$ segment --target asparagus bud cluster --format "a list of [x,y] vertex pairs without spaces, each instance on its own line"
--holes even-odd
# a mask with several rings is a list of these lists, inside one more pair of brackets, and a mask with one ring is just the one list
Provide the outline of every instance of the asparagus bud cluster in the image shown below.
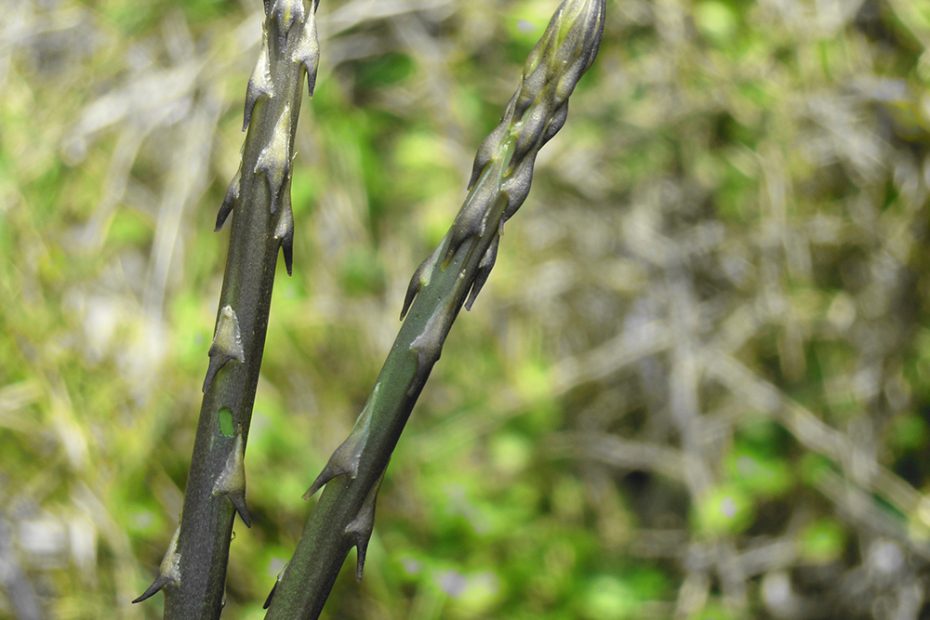
[[504,223],[515,214],[529,193],[535,160],[540,148],[560,130],[567,116],[568,99],[579,80],[596,56],[603,28],[605,0],[564,0],[525,65],[521,84],[507,106],[502,119],[478,149],[465,201],[442,243],[415,271],[406,293],[400,318],[405,319],[365,406],[348,438],[336,449],[306,493],[307,498],[326,485],[324,493],[309,518],[295,554],[267,600],[268,618],[317,618],[349,549],[357,547],[357,575],[360,579],[373,524],[375,500],[387,463],[412,409],[442,350],[443,343],[463,305],[470,308],[494,266]]
[[[529,194],[536,157],[541,147],[561,129],[567,117],[569,98],[581,76],[592,64],[596,56],[603,26],[604,2],[565,1],[559,8],[526,62],[521,83],[508,104],[499,124],[487,137],[478,149],[468,186],[469,193],[451,228],[443,259],[445,263],[469,240],[489,236],[491,240],[484,252],[466,302],[466,308],[470,309],[495,264],[503,224],[515,214]],[[401,314],[402,319],[417,293],[424,284],[424,274],[436,268],[435,256],[431,256],[416,270],[408,288]]]

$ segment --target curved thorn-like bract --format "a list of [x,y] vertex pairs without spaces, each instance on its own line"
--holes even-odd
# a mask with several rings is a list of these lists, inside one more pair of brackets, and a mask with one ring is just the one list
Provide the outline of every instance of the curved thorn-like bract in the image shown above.
[[294,51],[292,59],[303,67],[306,73],[308,84],[308,93],[311,97],[315,89],[319,56],[319,46],[316,26],[315,11],[311,11],[301,32],[300,37]]
[[275,125],[271,140],[261,152],[255,166],[254,173],[264,173],[269,193],[269,202],[271,213],[274,214],[277,210],[282,192],[288,191],[285,186],[290,173],[291,155],[290,157],[291,118],[290,107],[286,104]]
[[414,338],[410,345],[410,349],[416,356],[418,369],[433,365],[439,359],[443,343],[452,319],[447,306],[440,306],[430,317],[421,333]]
[[289,191],[286,188],[282,195],[283,202],[283,206],[279,213],[277,222],[275,227],[274,238],[280,241],[280,243],[288,276],[292,275],[293,252],[294,224],[291,202]]
[[267,31],[263,29],[263,39],[258,60],[248,83],[244,110],[242,132],[250,126],[254,109],[260,98],[265,97],[270,98],[274,97],[274,84],[272,80],[267,35]]
[[214,232],[220,231],[228,217],[239,201],[241,184],[241,168],[236,174],[230,184],[225,195],[217,216],[215,226]]
[[509,151],[494,156],[487,167],[469,193],[452,226],[447,234],[448,244],[443,262],[447,264],[465,242],[484,235],[488,224],[488,217],[495,204],[500,197],[498,187],[508,161]]
[[478,267],[478,271],[468,297],[465,303],[466,310],[470,311],[478,295],[487,281],[496,261],[501,235],[500,231],[495,237],[491,245],[485,253]]
[[369,542],[373,531],[375,518],[375,511],[377,496],[383,477],[383,473],[375,485],[370,490],[356,516],[344,529],[344,533],[349,536],[352,545],[356,547],[357,552],[356,575],[357,581],[361,581]]
[[225,495],[229,500],[245,525],[251,527],[252,519],[245,500],[246,482],[244,463],[244,440],[241,432],[236,435],[233,449],[229,454],[223,470],[217,479],[212,490],[214,496]]
[[166,587],[174,586],[180,583],[180,556],[177,551],[178,540],[180,532],[180,526],[175,531],[160,565],[159,573],[150,585],[141,595],[132,601],[133,604],[139,603],[151,597]]
[[401,321],[404,319],[414,299],[421,288],[428,285],[430,276],[438,258],[440,252],[440,248],[438,248],[418,266],[409,282],[400,316]]
[[362,452],[368,440],[371,427],[371,418],[373,409],[378,396],[380,383],[375,388],[365,406],[357,419],[353,429],[347,438],[333,453],[324,468],[304,494],[304,499],[309,499],[321,488],[331,480],[342,475],[348,475],[350,479],[355,479],[357,475]]
[[245,356],[242,344],[241,334],[237,315],[230,305],[226,305],[221,309],[213,341],[208,354],[210,358],[208,370],[201,390],[205,393],[209,390],[219,370],[232,360],[236,360],[241,363],[245,361]]
[[267,610],[270,606],[272,602],[275,593],[277,589],[280,582],[280,578],[277,578],[271,589],[265,599],[263,603],[263,609]]
[[170,579],[163,575],[159,574],[143,593],[132,601],[133,605],[144,601],[150,598],[159,592],[171,583]]
[[422,282],[421,277],[426,260],[417,267],[407,287],[401,312],[400,313],[400,320],[403,321],[413,301],[423,285]]
[[274,584],[272,588],[266,598],[263,604],[263,609],[268,609],[271,603],[278,586],[282,579],[287,569],[288,565],[287,562],[277,576]]
[[454,320],[454,313],[450,307],[444,304],[435,309],[430,316],[422,330],[410,343],[409,349],[416,357],[416,371],[408,387],[407,395],[411,396],[424,385],[434,365],[440,358],[444,341]]

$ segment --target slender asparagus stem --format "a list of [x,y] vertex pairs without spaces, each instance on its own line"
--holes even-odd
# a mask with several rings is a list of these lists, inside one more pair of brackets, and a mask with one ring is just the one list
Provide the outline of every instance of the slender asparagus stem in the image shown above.
[[519,208],[529,193],[535,159],[540,147],[557,133],[566,119],[568,99],[578,81],[596,57],[603,26],[605,0],[564,0],[525,65],[522,82],[508,105],[500,123],[478,149],[466,199],[442,243],[415,272],[409,286],[400,318],[406,317],[365,406],[348,438],[338,447],[305,496],[309,497],[325,484],[326,489],[309,518],[292,559],[266,602],[268,619],[318,618],[349,548],[357,547],[357,577],[361,576],[367,545],[373,528],[375,500],[380,481],[408,417],[442,349],[446,337],[463,304],[470,309],[494,265],[503,225]]
[[252,520],[245,502],[244,456],[263,351],[278,251],[282,249],[288,274],[292,266],[293,221],[290,202],[290,184],[293,143],[301,101],[301,81],[306,72],[312,96],[318,57],[315,17],[316,2],[307,10],[302,0],[264,0],[265,18],[260,56],[247,88],[243,130],[248,130],[239,172],[235,175],[217,216],[216,229],[220,229],[231,212],[235,212],[209,365],[203,385],[203,398],[180,524],[153,584],[134,602],[142,601],[163,589],[166,595],[165,617],[172,619],[218,618],[221,612],[234,511],[248,527]]

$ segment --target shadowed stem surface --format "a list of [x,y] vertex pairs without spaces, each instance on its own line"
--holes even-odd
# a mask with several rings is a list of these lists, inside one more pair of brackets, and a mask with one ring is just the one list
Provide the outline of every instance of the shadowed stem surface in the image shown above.
[[165,590],[165,617],[171,619],[218,618],[222,608],[229,548],[235,513],[250,527],[252,519],[246,506],[244,456],[262,357],[278,251],[283,251],[287,271],[291,271],[293,224],[289,194],[293,145],[302,94],[302,78],[306,72],[312,95],[318,56],[314,4],[307,8],[301,0],[264,1],[263,39],[258,61],[247,86],[243,130],[248,130],[239,172],[235,175],[217,216],[217,231],[234,211],[228,255],[208,369],[203,384],[203,398],[180,524],[171,542],[155,581],[134,603]]
[[348,551],[355,545],[358,553],[357,576],[361,574],[373,525],[377,488],[409,415],[441,351],[446,336],[463,305],[470,308],[493,267],[504,223],[516,212],[529,193],[535,159],[540,148],[560,130],[567,116],[568,99],[579,79],[596,57],[603,27],[604,0],[564,0],[526,62],[520,87],[511,99],[500,122],[479,148],[464,204],[440,246],[417,269],[409,285],[402,312],[403,323],[364,408],[348,438],[336,450],[308,491],[308,497],[325,485],[324,493],[310,515],[293,557],[267,600],[269,619],[318,618]]

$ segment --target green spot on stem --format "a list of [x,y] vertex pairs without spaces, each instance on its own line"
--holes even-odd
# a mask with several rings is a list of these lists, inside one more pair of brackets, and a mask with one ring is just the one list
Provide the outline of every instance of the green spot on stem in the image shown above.
[[220,434],[226,437],[233,437],[235,433],[234,429],[232,411],[227,407],[222,407],[218,413],[218,425]]

